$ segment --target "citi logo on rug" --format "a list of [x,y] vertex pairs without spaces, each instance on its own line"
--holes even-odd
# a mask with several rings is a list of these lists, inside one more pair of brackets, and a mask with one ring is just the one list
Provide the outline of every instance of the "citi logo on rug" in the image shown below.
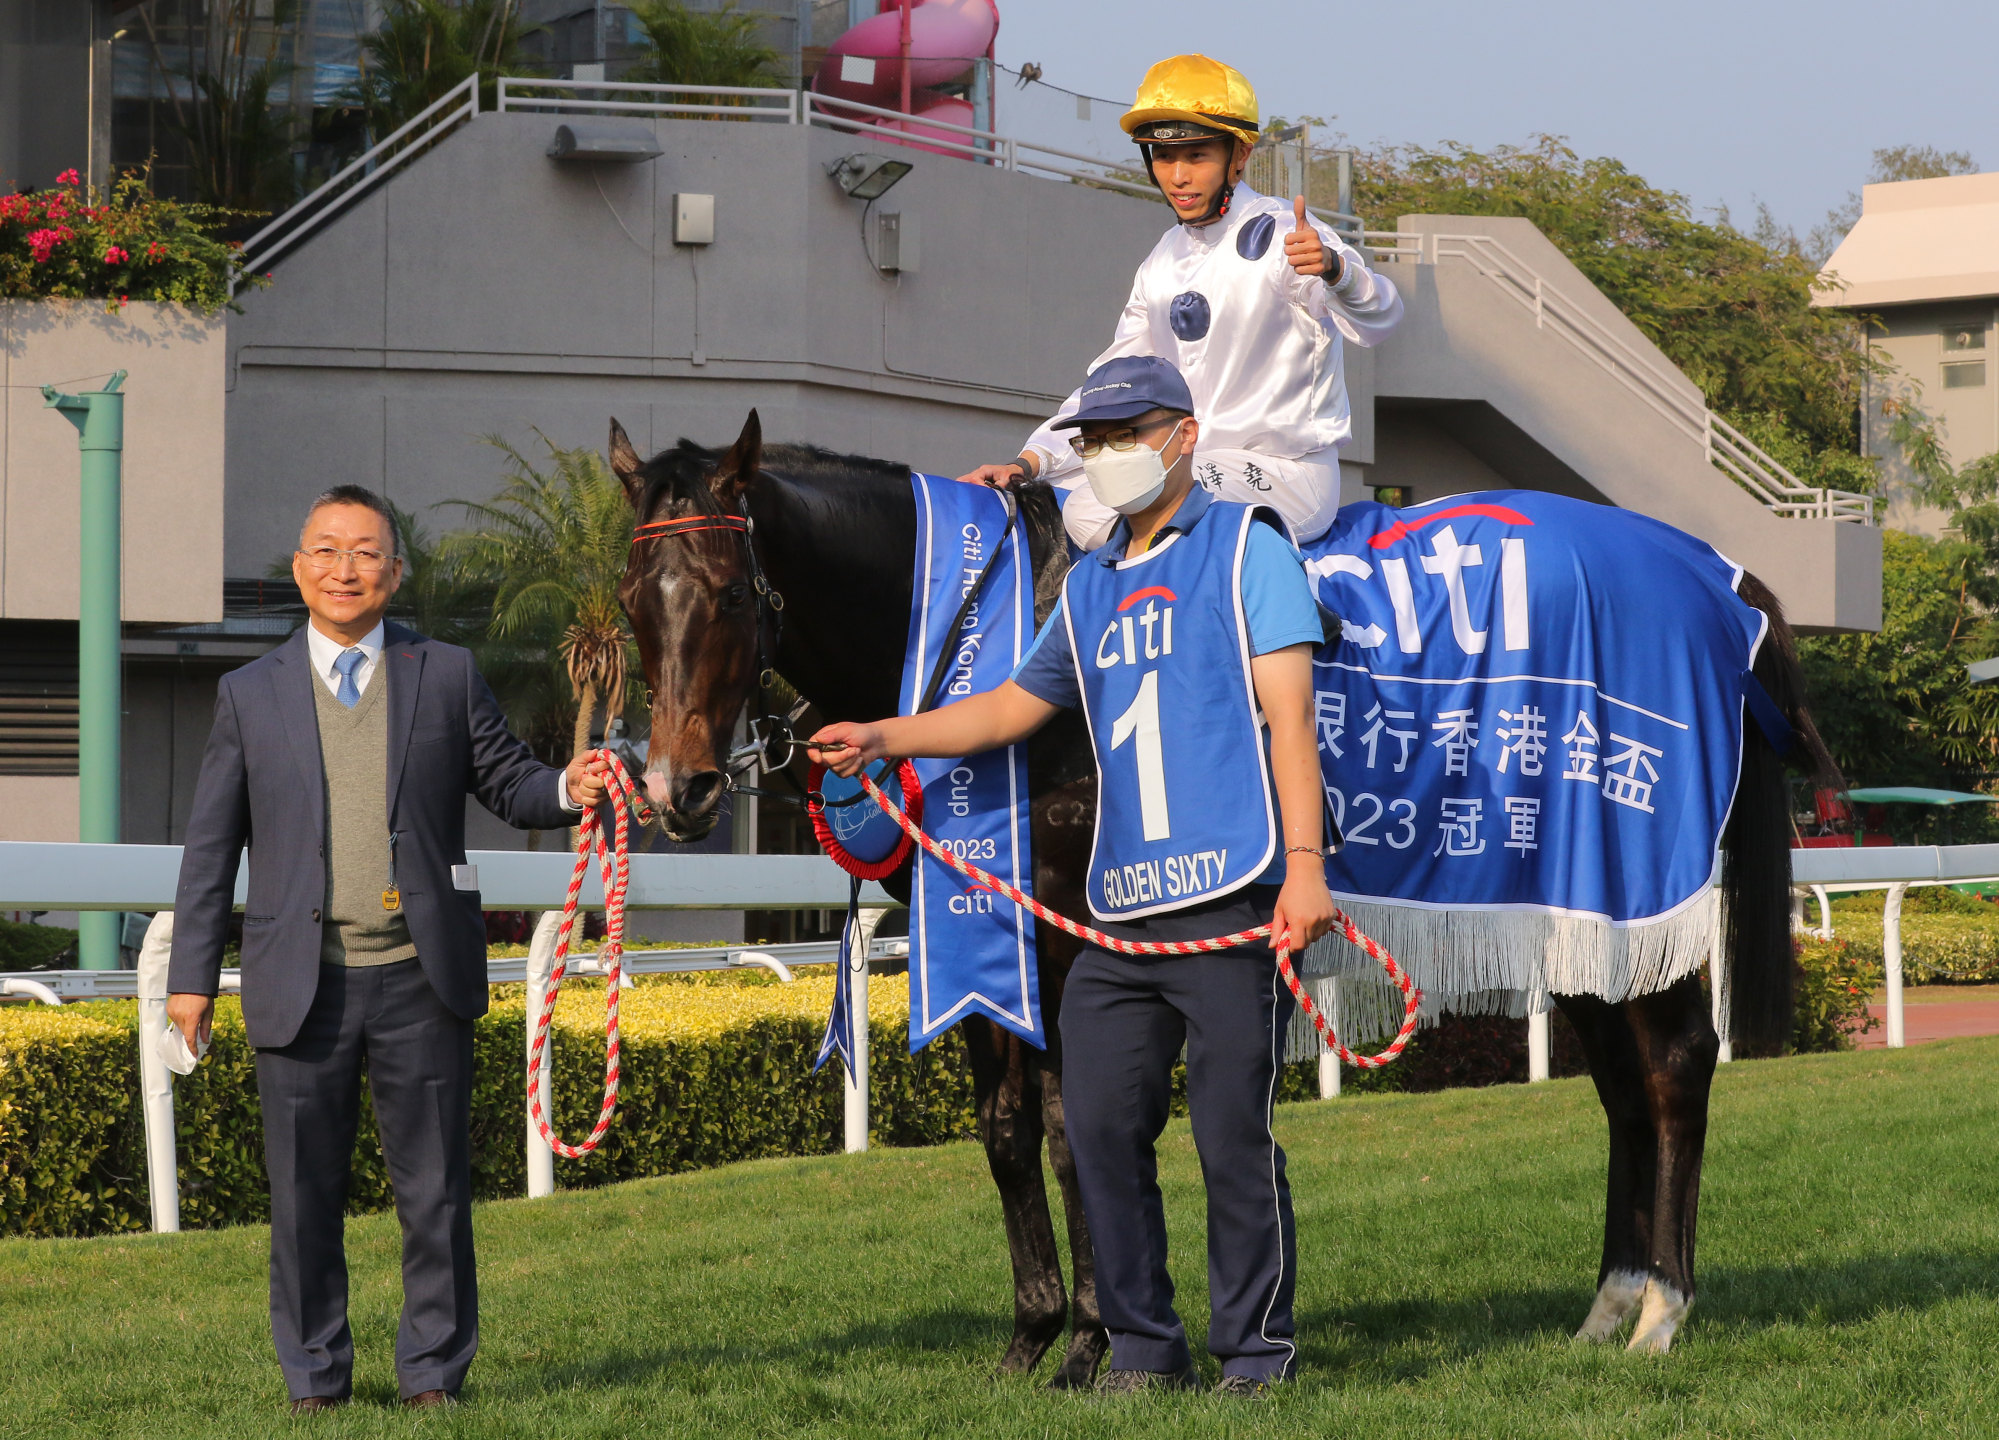
[[[1097,645],[1095,659],[1098,669],[1112,669],[1121,664],[1132,664],[1172,654],[1172,605],[1178,598],[1168,587],[1155,585],[1135,591],[1119,603],[1117,616],[1107,626]],[[1143,608],[1131,614],[1143,602]]]

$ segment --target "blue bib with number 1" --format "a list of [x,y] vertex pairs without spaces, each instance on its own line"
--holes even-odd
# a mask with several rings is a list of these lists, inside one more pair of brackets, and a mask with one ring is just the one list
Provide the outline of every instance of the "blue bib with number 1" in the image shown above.
[[1278,831],[1263,734],[1250,674],[1247,626],[1240,596],[1240,574],[1251,526],[1260,522],[1253,507],[1216,501],[1186,532],[1170,534],[1140,556],[1119,560],[1100,550],[1075,564],[1065,582],[1064,613],[1099,772],[1098,818],[1087,884],[1089,909],[1100,920],[1130,919],[1180,909],[1236,891],[1261,876],[1275,853]]

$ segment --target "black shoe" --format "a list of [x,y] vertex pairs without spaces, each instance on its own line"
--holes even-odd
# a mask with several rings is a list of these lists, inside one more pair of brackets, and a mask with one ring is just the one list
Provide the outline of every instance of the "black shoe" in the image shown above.
[[1260,1377],[1237,1374],[1227,1374],[1214,1386],[1214,1394],[1244,1399],[1262,1399],[1268,1397],[1273,1387],[1278,1381],[1278,1377]]
[[1197,1371],[1190,1365],[1184,1369],[1172,1372],[1156,1372],[1128,1369],[1111,1369],[1098,1378],[1094,1388],[1098,1394],[1127,1394],[1153,1390],[1176,1391],[1200,1391],[1203,1386]]
[[348,1397],[307,1396],[290,1401],[289,1414],[294,1417],[333,1410],[345,1406],[348,1402]]

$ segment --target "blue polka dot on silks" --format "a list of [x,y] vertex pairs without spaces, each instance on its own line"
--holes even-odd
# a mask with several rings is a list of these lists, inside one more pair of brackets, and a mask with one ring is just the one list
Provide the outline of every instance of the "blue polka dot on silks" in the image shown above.
[[1187,291],[1173,298],[1168,317],[1172,331],[1180,340],[1190,342],[1202,339],[1208,332],[1211,322],[1211,312],[1208,300],[1199,291]]
[[1253,217],[1238,231],[1236,242],[1238,253],[1242,258],[1252,261],[1260,260],[1266,253],[1275,231],[1275,216],[1264,214]]

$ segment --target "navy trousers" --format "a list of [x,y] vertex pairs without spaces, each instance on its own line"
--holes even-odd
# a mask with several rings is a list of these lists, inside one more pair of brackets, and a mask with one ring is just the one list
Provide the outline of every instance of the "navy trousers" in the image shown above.
[[[1095,1252],[1099,1307],[1110,1336],[1114,1368],[1164,1372],[1182,1370],[1192,1362],[1167,1267],[1167,1235],[1154,1146],[1170,1114],[1172,1068],[1185,1046],[1189,1107],[1208,1200],[1209,1348],[1227,1374],[1269,1379],[1288,1376],[1294,1366],[1296,1241],[1284,1156],[1270,1129],[1271,1111],[1293,1001],[1277,972],[1274,955],[1262,941],[1230,951],[1183,957],[1127,957],[1089,945],[1075,961],[1065,985],[1060,1018],[1065,1118]],[[1204,939],[1268,922],[1276,890],[1258,886],[1239,900],[1102,928],[1126,940]]]
[[403,1397],[435,1389],[457,1392],[477,1350],[477,1291],[472,1227],[469,1122],[474,1026],[440,1001],[416,960],[374,967],[321,966],[318,989],[307,1017],[291,1045],[257,1051],[256,1062],[272,1200],[271,1317],[276,1351],[292,1398],[349,1395],[353,1363],[343,1225],[358,1119],[363,1061],[401,1226],[404,1298],[394,1360]]

